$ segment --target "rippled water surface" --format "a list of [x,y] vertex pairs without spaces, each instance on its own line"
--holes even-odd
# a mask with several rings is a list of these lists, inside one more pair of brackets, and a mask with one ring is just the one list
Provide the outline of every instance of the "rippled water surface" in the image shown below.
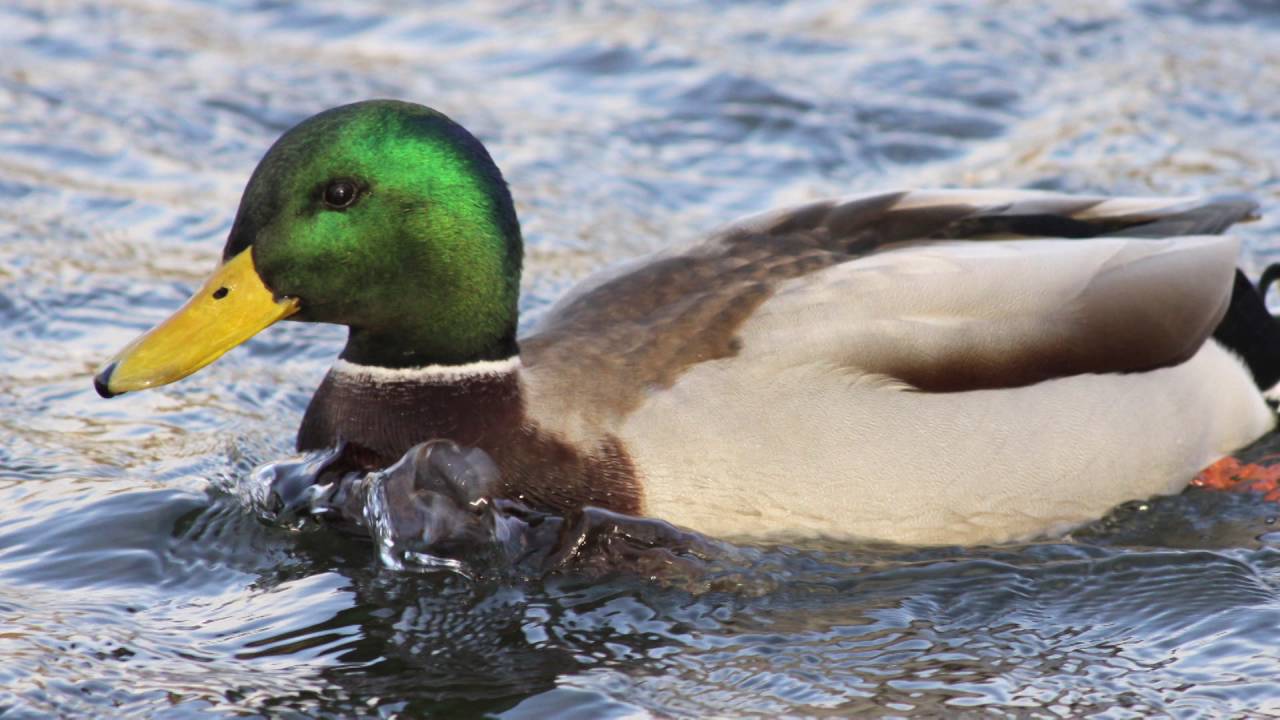
[[1016,547],[930,550],[807,543],[736,547],[697,572],[651,581],[635,574],[563,573],[535,581],[472,581],[451,573],[414,574],[382,568],[370,544],[311,526],[293,529],[261,523],[234,491],[256,465],[289,455],[300,413],[342,340],[336,329],[285,322],[182,384],[106,402],[91,391],[92,368],[179,303],[216,260],[242,187],[260,154],[287,125],[330,105],[378,95],[416,100],[444,110],[482,136],[510,180],[529,241],[524,306],[527,320],[594,267],[695,235],[733,217],[783,203],[888,186],[1016,186],[1141,194],[1251,192],[1268,216],[1243,228],[1245,268],[1254,273],[1280,249],[1280,5],[1262,0],[799,2],[237,2],[18,0],[0,5],[0,672],[0,716],[407,715],[546,717],[992,714],[1129,716],[1280,713],[1280,547],[1269,533],[1277,508],[1245,495],[1199,492],[1125,508],[1071,538]]

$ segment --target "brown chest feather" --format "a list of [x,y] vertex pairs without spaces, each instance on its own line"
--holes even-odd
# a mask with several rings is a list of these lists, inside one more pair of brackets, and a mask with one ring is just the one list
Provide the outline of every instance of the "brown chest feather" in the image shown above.
[[519,378],[514,372],[434,382],[412,380],[373,383],[331,372],[314,395],[298,432],[298,450],[324,449],[345,442],[344,457],[348,465],[367,470],[380,469],[395,463],[413,445],[435,439],[450,439],[462,446],[480,448],[490,455],[502,473],[502,497],[520,500],[538,509],[562,512],[590,505],[628,514],[643,512],[642,494],[631,459],[618,439],[607,435],[597,446],[584,451],[533,425],[527,418]]

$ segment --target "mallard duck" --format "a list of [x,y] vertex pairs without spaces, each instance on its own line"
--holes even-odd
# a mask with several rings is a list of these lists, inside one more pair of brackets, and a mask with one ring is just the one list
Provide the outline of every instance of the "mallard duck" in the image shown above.
[[500,171],[478,139],[443,114],[420,105],[384,100],[344,105],[304,120],[272,145],[248,181],[218,269],[175,315],[125,348],[96,374],[95,387],[105,397],[175,382],[281,319],[346,325],[349,339],[307,408],[296,441],[300,451],[343,445],[353,465],[384,468],[420,442],[443,438],[486,451],[501,471],[501,495],[550,511],[592,506],[655,517],[717,537],[814,534],[926,544],[1004,542],[1067,530],[1131,499],[1176,492],[1201,468],[1272,429],[1275,420],[1262,391],[1280,380],[1280,335],[1253,285],[1236,269],[1237,241],[1218,233],[1257,211],[1248,199],[1104,198],[1031,191],[896,191],[814,202],[740,220],[706,237],[590,279],[558,303],[529,334],[516,338],[523,241],[513,202]]

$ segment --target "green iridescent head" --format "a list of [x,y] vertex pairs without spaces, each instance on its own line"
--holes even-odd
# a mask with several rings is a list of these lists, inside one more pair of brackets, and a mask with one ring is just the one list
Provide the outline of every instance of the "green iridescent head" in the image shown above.
[[249,180],[224,252],[225,261],[248,249],[263,283],[275,295],[297,298],[298,310],[291,319],[348,325],[351,335],[342,357],[353,362],[391,367],[447,364],[510,357],[514,352],[522,241],[511,197],[500,172],[481,143],[465,129],[431,108],[398,101],[374,100],[338,107],[308,118],[284,134],[268,151]]
[[478,139],[435,110],[408,103],[383,100],[346,105],[312,116],[284,134],[264,156],[247,185],[219,267],[182,308],[109,360],[94,377],[95,388],[105,397],[163,385],[188,376],[280,319],[346,324],[351,331],[342,358],[361,364],[395,368],[501,359],[514,355],[522,242],[512,200],[501,174]]

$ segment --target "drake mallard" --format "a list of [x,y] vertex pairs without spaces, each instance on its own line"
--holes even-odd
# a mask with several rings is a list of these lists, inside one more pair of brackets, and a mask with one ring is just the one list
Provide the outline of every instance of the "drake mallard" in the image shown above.
[[1236,269],[1237,241],[1218,234],[1257,211],[1249,200],[1084,197],[1037,191],[894,191],[812,203],[760,215],[587,281],[555,306],[532,332],[516,338],[523,241],[511,194],[484,146],[464,128],[430,108],[398,101],[366,101],[325,111],[288,130],[266,153],[247,184],[218,269],[180,311],[121,351],[94,379],[104,397],[175,382],[281,319],[346,325],[349,340],[306,410],[296,442],[300,451],[344,445],[352,463],[367,468],[387,467],[418,442],[442,438],[487,451],[501,471],[503,496],[553,511],[589,506],[652,516],[720,537],[805,532],[915,543],[976,543],[1017,539],[1069,529],[1126,500],[1179,491],[1200,468],[1271,430],[1275,421],[1262,393],[1280,378],[1280,335],[1253,285]]

